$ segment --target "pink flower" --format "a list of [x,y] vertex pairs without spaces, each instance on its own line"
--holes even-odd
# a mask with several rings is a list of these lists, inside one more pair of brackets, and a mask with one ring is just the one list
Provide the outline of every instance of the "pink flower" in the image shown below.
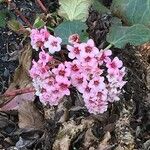
[[[69,39],[74,41],[70,41],[75,45],[71,46],[67,46],[69,53],[69,58],[75,59],[69,62],[65,61],[66,62],[61,63],[55,68],[50,67],[49,62],[54,58],[46,53],[43,49],[43,46],[37,47],[43,50],[39,53],[39,59],[36,63],[34,60],[32,61],[33,65],[29,72],[31,77],[32,77],[33,85],[36,91],[36,95],[39,96],[40,100],[44,105],[48,104],[51,106],[55,106],[59,104],[65,95],[70,95],[70,86],[73,86],[81,93],[85,103],[85,105],[90,113],[96,114],[103,113],[107,110],[109,102],[114,102],[119,100],[119,96],[121,92],[122,87],[125,85],[126,81],[122,80],[125,75],[125,67],[122,67],[123,65],[122,61],[115,57],[112,61],[110,57],[112,53],[110,50],[106,50],[98,52],[98,50],[95,46],[93,40],[89,39],[87,43],[80,43],[82,44],[77,43],[76,39]],[[42,30],[33,30],[33,41],[36,42],[34,46],[38,46],[37,45],[36,41],[43,41],[46,48],[52,53],[61,49],[60,45],[61,41],[60,39],[46,33],[44,29]],[[46,41],[46,36],[49,36],[48,41]]]
[[49,54],[44,51],[41,51],[39,54],[39,62],[38,60],[39,63],[43,63],[44,66],[50,61],[54,58],[53,57],[49,55]]
[[125,71],[125,67],[123,67],[122,69],[121,67],[121,71],[120,69],[118,73],[117,75],[118,75],[117,79],[119,80],[117,81],[122,81],[122,80],[126,73]]
[[87,86],[87,82],[86,75],[82,73],[78,73],[71,76],[71,81],[72,85],[78,89],[78,91],[82,93],[83,89],[83,88]]
[[44,88],[48,91],[46,92],[50,92],[55,89],[54,88],[55,81],[54,77],[50,76],[48,78],[45,78],[44,82],[43,80],[43,88]]
[[58,88],[60,92],[61,92],[65,95],[70,95],[70,91],[69,88],[71,84],[71,83],[67,78],[63,78],[59,77],[61,78],[56,78],[56,83],[57,81],[56,85]]
[[49,52],[52,54],[61,50],[61,45],[60,45],[62,41],[62,39],[58,37],[53,37],[55,36],[50,35],[48,39],[49,40],[44,43],[44,47],[49,49]]
[[106,67],[108,68],[108,73],[118,73],[118,69],[122,67],[123,64],[121,60],[118,59],[118,57],[115,57],[113,60],[106,63]]
[[73,34],[69,36],[68,42],[71,44],[75,44],[80,42],[80,38],[78,34]]
[[80,50],[80,44],[76,43],[75,45],[74,43],[74,46],[67,45],[67,48],[69,51],[68,57],[71,59],[78,58],[80,57],[81,48]]
[[51,94],[47,93],[48,92],[44,92],[40,94],[39,97],[41,102],[45,105],[50,101],[51,101]]
[[107,112],[108,104],[106,101],[102,101],[101,99],[94,98],[90,98],[88,99],[84,99],[85,105],[90,113],[95,114],[95,115],[100,113],[104,113],[106,110]]
[[87,55],[89,55],[96,56],[99,52],[98,48],[96,48],[93,40],[91,39],[90,39],[86,42],[88,43],[81,43],[80,46],[81,52],[81,56],[84,57]]
[[33,59],[32,64],[33,62],[33,67],[29,70],[30,76],[34,78],[40,76],[38,77],[44,78],[49,76],[48,68],[49,69],[47,66],[42,66],[44,65],[38,62],[35,62]]
[[48,28],[44,27],[45,28],[40,30],[40,34],[42,35],[43,39],[43,41],[47,41],[49,36],[50,36],[50,34],[47,29]]
[[74,60],[71,62],[65,62],[65,66],[66,66],[69,71],[70,69],[71,75],[70,73],[71,76],[77,73],[80,73],[82,68],[81,64],[78,60]]
[[97,57],[97,61],[98,60],[100,65],[104,64],[102,63],[104,62],[106,63],[111,60],[110,59],[109,57],[112,55],[112,51],[110,50],[102,50],[98,53]]
[[96,96],[97,98],[103,100],[101,101],[106,101],[107,99],[108,94],[108,90],[106,89],[105,89],[98,91],[96,94]]
[[88,84],[86,87],[82,88],[81,94],[82,92],[84,99],[88,99],[90,96],[91,98],[92,90],[89,86]]
[[36,90],[35,95],[39,96],[41,92],[42,86],[42,81],[38,76],[37,78],[32,80],[33,81],[33,85],[35,89]]
[[40,100],[44,105],[49,104],[51,106],[56,106],[60,103],[62,96],[59,91],[55,89],[53,92],[54,93],[49,93],[45,91],[46,92],[41,93],[39,97],[40,97]]
[[81,63],[83,67],[87,66],[94,67],[94,68],[98,66],[98,62],[97,61],[95,57],[94,59],[94,55],[90,54],[92,55],[87,55],[89,54],[86,55],[80,59]]
[[117,101],[118,101],[121,99],[118,97],[121,91],[120,90],[116,90],[118,89],[114,87],[114,89],[112,86],[112,88],[108,90],[108,101],[112,103],[112,102]]
[[105,89],[104,77],[96,76],[98,77],[94,77],[94,78],[90,80],[89,85],[89,87],[95,90],[95,91],[99,91],[100,90]]
[[52,69],[52,72],[57,76],[65,77],[69,77],[70,75],[70,69],[66,68],[65,65],[61,63],[62,64],[59,64],[57,68]]
[[34,49],[38,51],[40,47],[41,48],[42,48],[44,44],[44,43],[48,38],[50,35],[51,34],[47,31],[46,26],[45,28],[40,30],[36,29],[32,29],[31,32],[30,36],[31,40],[31,44],[33,48]]

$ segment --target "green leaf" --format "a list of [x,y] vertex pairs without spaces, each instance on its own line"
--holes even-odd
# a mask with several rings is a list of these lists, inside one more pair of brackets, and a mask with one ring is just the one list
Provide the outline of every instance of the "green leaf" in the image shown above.
[[13,20],[8,21],[7,24],[10,29],[16,32],[20,30],[22,26],[18,21],[13,19]]
[[145,26],[140,24],[137,24],[130,27],[120,26],[114,26],[110,28],[110,31],[108,35],[107,36],[107,40],[108,42],[116,47],[120,48],[124,47],[127,43],[129,43],[136,46],[147,42],[150,41],[150,29]]
[[121,19],[120,19],[116,17],[112,17],[111,21],[111,25],[115,26],[113,25],[122,26],[122,22]]
[[94,9],[100,13],[109,13],[110,15],[111,12],[108,8],[103,5],[99,0],[93,0],[92,5],[93,9]]
[[0,11],[0,27],[5,27],[6,23],[6,12],[4,11]]
[[4,2],[6,0],[0,0],[0,3]]
[[88,11],[89,7],[91,4],[91,0],[60,0],[59,3],[60,3],[60,7],[58,12],[60,16],[64,17],[66,19],[71,21],[76,20],[80,20],[84,22],[86,19],[88,15]]
[[43,27],[43,25],[44,27],[46,23],[39,17],[37,17],[33,25],[35,28],[39,28],[38,29]]
[[66,22],[62,22],[59,26],[56,27],[54,31],[55,35],[60,37],[61,39],[62,37],[63,44],[68,44],[68,39],[70,35],[77,33],[81,38],[81,40],[85,40],[87,37],[85,33],[86,33],[87,26],[86,25],[86,24],[80,21],[64,21]]
[[114,14],[122,18],[122,19],[126,24],[130,25],[139,24],[143,24],[150,27],[150,0],[113,0],[113,2],[111,6],[111,9]]

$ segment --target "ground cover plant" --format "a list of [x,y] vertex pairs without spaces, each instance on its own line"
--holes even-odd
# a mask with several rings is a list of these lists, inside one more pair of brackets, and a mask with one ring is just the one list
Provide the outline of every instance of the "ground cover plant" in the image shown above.
[[37,0],[33,1],[29,0],[0,0],[0,35],[1,60],[0,79],[1,84],[0,109],[0,148],[5,149],[21,149],[84,150],[103,150],[107,149],[124,150],[141,149],[146,150],[150,148],[149,131],[150,83],[150,47],[149,43],[150,39],[150,9],[150,0],[132,0]]

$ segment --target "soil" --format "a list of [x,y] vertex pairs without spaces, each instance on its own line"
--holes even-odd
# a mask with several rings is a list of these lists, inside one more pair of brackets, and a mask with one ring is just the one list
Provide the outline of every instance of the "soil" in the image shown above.
[[[69,150],[88,150],[86,149],[94,150],[101,144],[106,137],[106,133],[110,132],[111,138],[107,135],[108,140],[105,144],[107,149],[130,150],[134,149],[141,150],[146,150],[150,149],[150,98],[149,94],[150,86],[150,79],[148,79],[150,75],[149,58],[150,55],[144,55],[142,47],[137,47],[127,44],[124,49],[120,49],[112,48],[113,54],[114,56],[118,56],[123,62],[127,70],[127,74],[125,78],[128,82],[124,87],[121,97],[121,101],[117,102],[111,106],[107,112],[101,115],[90,115],[82,105],[84,105],[80,101],[76,91],[72,89],[71,97],[67,97],[66,100],[71,99],[68,103],[65,99],[63,104],[58,108],[53,109],[48,107],[43,107],[39,101],[38,97],[35,98],[34,104],[37,109],[44,114],[45,119],[44,120],[42,129],[25,128],[21,129],[18,126],[18,111],[14,111],[0,112],[0,149],[6,149],[8,150],[16,148],[22,150],[34,149],[49,150],[54,149],[59,150],[58,145],[64,144],[65,146],[69,143]],[[18,56],[20,51],[24,44],[21,42],[23,38],[19,35],[7,28],[1,28],[0,31],[0,92],[3,93],[7,89],[13,73],[18,65]],[[88,30],[90,37],[95,40],[96,46],[100,49],[106,47],[107,44],[106,39],[106,35],[108,32],[111,25],[111,16],[107,14],[100,14],[96,11],[90,10],[89,16],[87,20]],[[40,11],[36,4],[32,1],[22,0],[24,1],[15,1],[18,8],[22,8],[22,13],[33,23],[36,13],[40,13]],[[55,11],[56,7],[59,7],[57,0],[47,1],[49,11]],[[108,8],[111,4],[111,0],[103,1]],[[66,141],[65,136],[66,134],[69,138],[70,142]],[[59,129],[61,129],[61,134]],[[18,18],[21,22],[20,18]],[[61,137],[57,138],[61,135]]]

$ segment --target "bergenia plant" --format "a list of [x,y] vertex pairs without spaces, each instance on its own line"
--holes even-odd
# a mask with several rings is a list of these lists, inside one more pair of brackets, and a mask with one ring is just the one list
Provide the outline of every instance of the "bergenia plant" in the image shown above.
[[33,64],[31,70],[29,71],[33,81],[33,85],[36,91],[36,95],[39,96],[40,101],[45,105],[56,106],[62,101],[65,95],[69,96],[72,87],[76,88],[82,95],[85,105],[89,112],[95,114],[103,113],[107,110],[108,104],[119,100],[119,96],[122,88],[126,82],[122,79],[125,75],[125,68],[121,60],[117,57],[113,58],[112,55],[112,51],[108,49],[104,49],[99,50],[95,45],[92,39],[86,40],[88,41],[81,44],[79,34],[70,35],[69,40],[70,45],[67,45],[68,55],[68,61],[61,62],[57,60],[53,57],[53,53],[61,51],[61,38],[51,35],[46,28],[38,30],[39,29],[32,29],[30,37],[32,46],[34,50],[39,50],[39,60],[37,61],[33,60]]

